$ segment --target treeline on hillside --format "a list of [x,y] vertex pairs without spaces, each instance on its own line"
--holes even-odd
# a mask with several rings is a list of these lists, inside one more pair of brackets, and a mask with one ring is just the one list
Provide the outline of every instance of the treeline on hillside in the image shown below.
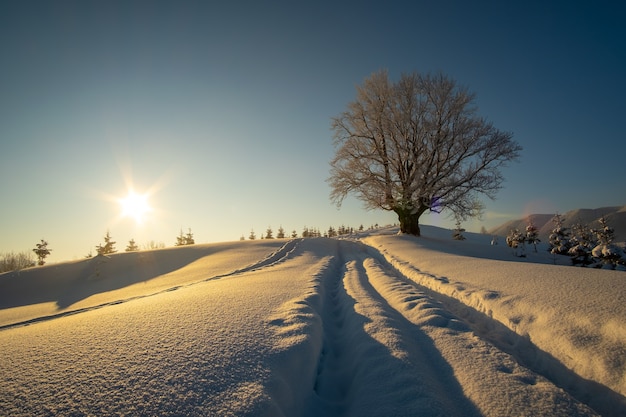
[[[299,237],[297,230],[293,229],[288,235],[281,225],[277,231],[276,236],[274,236],[274,232],[271,226],[268,226],[264,234],[262,234],[258,238],[253,228],[248,236],[248,240],[265,239],[273,239],[296,238],[300,237],[304,238],[323,237],[335,237],[345,235],[353,234],[357,232],[361,232],[365,230],[364,226],[360,225],[358,229],[342,225],[337,228],[330,226],[325,232],[315,227],[310,228],[305,225]],[[380,226],[376,224],[370,226],[368,230],[372,230]],[[241,235],[240,240],[245,240],[244,235]]]
[[[112,239],[109,231],[107,231],[104,237],[104,243],[95,246],[97,256],[102,256],[112,254],[118,252],[115,246],[117,242]],[[174,246],[178,246],[191,245],[195,244],[195,241],[193,233],[190,227],[186,233],[181,229],[178,235],[176,236]],[[165,243],[159,242],[151,241],[143,245],[143,250],[148,250],[161,249],[166,247]],[[127,252],[131,252],[140,251],[141,249],[133,238],[131,238],[128,243],[124,251]],[[94,255],[90,251],[86,257],[90,258]]]
[[[46,258],[51,254],[52,249],[48,248],[48,242],[42,238],[31,251],[0,253],[0,273],[18,270],[46,264]],[[331,227],[322,232],[317,228],[304,227],[300,235],[294,230],[289,235],[281,225],[275,236],[272,228],[268,227],[259,239],[281,239],[294,238],[333,237],[352,234],[365,229],[363,225],[356,229],[342,225],[337,228]],[[118,252],[116,243],[107,229],[102,243],[95,245],[96,256],[104,256]],[[131,238],[125,248],[124,252],[131,252],[145,250],[161,249],[166,247],[165,243],[161,242],[149,241],[140,248],[135,240]],[[190,227],[187,232],[180,231],[175,239],[174,246],[195,245],[194,235]],[[255,232],[252,229],[248,239],[253,240],[257,239]],[[94,255],[91,250],[85,257],[91,259]],[[368,230],[378,228],[378,224],[370,226]],[[242,234],[240,240],[245,240]]]

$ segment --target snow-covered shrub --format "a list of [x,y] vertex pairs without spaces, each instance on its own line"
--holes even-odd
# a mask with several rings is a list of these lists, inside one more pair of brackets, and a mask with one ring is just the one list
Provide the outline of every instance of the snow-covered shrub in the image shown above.
[[571,246],[567,253],[572,257],[572,264],[575,265],[585,266],[592,265],[594,262],[592,254],[592,250],[597,244],[595,236],[592,230],[586,225],[579,223],[572,227],[573,234],[571,240]]
[[601,267],[602,265],[606,266],[610,269],[615,269],[618,264],[623,264],[623,258],[624,254],[623,250],[619,247],[615,245],[611,244],[600,244],[592,249],[592,253],[593,257],[598,259],[599,262],[598,267]]
[[525,257],[525,244],[526,236],[519,229],[515,228],[510,230],[509,234],[506,237],[506,241],[507,245],[513,249],[515,256]]

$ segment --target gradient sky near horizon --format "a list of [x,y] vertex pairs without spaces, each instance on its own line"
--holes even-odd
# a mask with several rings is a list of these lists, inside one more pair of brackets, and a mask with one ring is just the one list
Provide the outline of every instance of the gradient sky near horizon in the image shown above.
[[[53,251],[48,262],[79,259],[94,251],[108,229],[121,252],[132,237],[140,245],[152,240],[172,246],[179,231],[191,228],[198,243],[236,240],[254,230],[258,237],[268,227],[301,233],[303,227],[353,226],[394,223],[394,213],[364,210],[360,202],[350,197],[339,210],[329,201],[328,164],[334,153],[330,123],[355,97],[355,87],[374,71],[386,68],[393,79],[403,72],[442,71],[476,93],[479,112],[501,130],[511,131],[524,149],[520,161],[503,170],[506,181],[495,202],[485,198],[485,217],[463,225],[474,232],[531,213],[549,213],[626,204],[624,111],[626,92],[626,4],[615,1],[582,2],[572,1],[318,1],[314,2],[202,1],[0,1],[0,252],[29,251],[44,237]],[[148,195],[153,209],[141,224],[121,215],[118,200],[131,189]],[[453,227],[445,216],[430,214],[422,217],[422,223]]]

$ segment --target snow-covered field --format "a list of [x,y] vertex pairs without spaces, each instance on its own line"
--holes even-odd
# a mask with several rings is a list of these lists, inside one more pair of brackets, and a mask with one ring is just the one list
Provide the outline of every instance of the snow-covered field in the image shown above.
[[516,259],[505,245],[491,246],[489,236],[467,234],[467,241],[452,241],[451,231],[423,226],[423,237],[398,236],[393,228],[345,239],[265,240],[189,246],[147,252],[123,253],[0,275],[0,416],[88,415],[179,416],[549,416],[626,415],[626,272],[553,265],[554,259],[544,251]]

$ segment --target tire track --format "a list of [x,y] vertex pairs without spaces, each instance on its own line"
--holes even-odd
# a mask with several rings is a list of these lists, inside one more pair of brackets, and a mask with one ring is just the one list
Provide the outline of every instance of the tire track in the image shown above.
[[[340,273],[332,282],[327,282],[325,306],[322,316],[324,325],[324,343],[315,388],[314,402],[309,415],[344,415],[351,416],[414,415],[416,411],[429,415],[464,416],[479,415],[473,405],[464,397],[461,388],[453,377],[452,372],[426,335],[388,305],[369,283],[369,278],[365,263],[368,257],[365,246],[352,242],[338,242],[339,258],[343,267]],[[383,380],[385,385],[384,390],[379,389]]]
[[342,267],[338,276],[327,280],[323,313],[324,339],[310,415],[359,416],[400,415],[491,416],[514,415],[534,404],[537,410],[553,409],[553,416],[592,416],[597,414],[540,375],[520,365],[516,358],[475,334],[470,326],[458,317],[432,293],[404,277],[368,247],[356,242],[343,241],[338,243],[338,258]]

